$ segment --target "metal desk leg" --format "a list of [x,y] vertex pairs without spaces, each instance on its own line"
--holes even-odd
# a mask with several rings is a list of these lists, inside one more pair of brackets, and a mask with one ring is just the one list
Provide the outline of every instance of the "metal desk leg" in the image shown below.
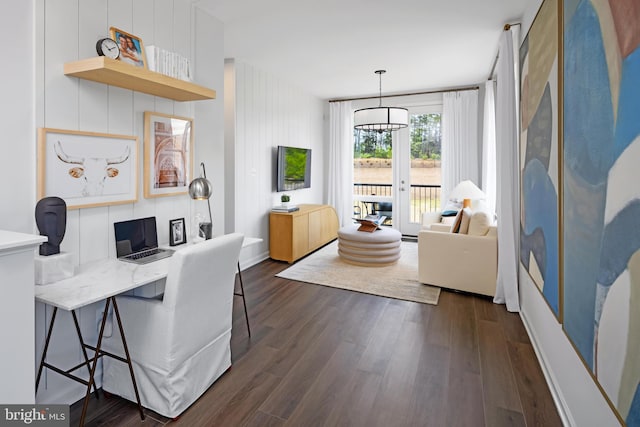
[[126,341],[124,331],[121,320],[115,297],[112,297],[113,306],[117,321],[126,357],[126,361],[128,365],[135,394],[138,407],[140,415],[142,420],[146,419],[145,418],[142,407],[136,382],[134,374],[131,360],[130,355]]
[[[72,310],[72,314],[75,326],[80,342],[88,372],[91,374],[90,364],[88,356],[86,350],[86,346],[82,336],[81,331],[75,310]],[[95,383],[94,381],[93,387],[95,395],[98,400],[99,397],[96,387]],[[97,357],[96,360],[97,363]]]
[[54,311],[53,311],[48,332],[46,338],[42,356],[37,375],[35,387],[35,392],[37,393],[38,388],[44,366],[45,361],[52,332],[58,308],[54,306]]
[[91,385],[94,381],[94,377],[98,359],[101,354],[101,346],[106,322],[108,315],[109,304],[113,302],[113,306],[119,328],[126,357],[126,363],[128,364],[140,414],[142,420],[146,419],[145,418],[141,404],[129,354],[119,313],[115,299],[115,297],[109,297],[106,302],[97,342],[95,349],[95,355],[94,363],[91,368],[89,382],[84,402],[79,425],[83,427],[89,400]]
[[102,340],[105,326],[108,314],[108,310],[111,299],[111,297],[106,300],[103,315],[95,351],[94,362],[90,369],[90,373],[87,390],[85,396],[83,404],[79,426],[83,426],[85,419],[89,401],[91,391],[91,387],[94,383],[94,379],[95,371],[99,357]]
[[241,293],[238,293],[234,292],[234,295],[243,297],[242,298],[242,299],[244,307],[245,317],[248,331],[248,335],[250,338],[251,334],[250,327],[249,323],[248,314],[245,297],[244,292],[243,282],[241,272],[239,261],[238,260],[237,266],[239,279],[240,283]]

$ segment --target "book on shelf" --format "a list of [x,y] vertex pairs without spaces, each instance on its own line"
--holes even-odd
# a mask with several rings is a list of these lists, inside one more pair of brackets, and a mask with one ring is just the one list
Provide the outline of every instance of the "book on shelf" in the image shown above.
[[274,212],[291,212],[298,211],[299,207],[295,205],[289,205],[285,206],[279,205],[277,205],[272,208],[273,213]]
[[380,229],[380,225],[386,220],[387,216],[372,215],[368,215],[364,218],[352,218],[360,224],[358,231],[370,232],[374,232],[376,230]]

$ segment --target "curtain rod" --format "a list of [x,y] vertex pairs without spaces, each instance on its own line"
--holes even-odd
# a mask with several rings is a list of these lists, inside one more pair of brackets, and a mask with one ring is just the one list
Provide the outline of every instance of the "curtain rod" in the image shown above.
[[[499,52],[498,51],[495,58],[492,66],[491,71],[487,80],[491,80],[495,70],[499,56]],[[510,24],[505,24],[503,28],[503,31],[509,31],[512,26],[521,25],[521,23],[514,23]]]
[[407,93],[403,93],[388,95],[378,96],[358,97],[352,98],[332,99],[328,101],[329,103],[336,102],[349,101],[360,100],[375,99],[395,97],[410,96],[429,94],[449,92],[453,92],[471,90],[478,90],[480,86],[472,86],[468,87],[464,87],[444,90],[438,90],[417,92]]

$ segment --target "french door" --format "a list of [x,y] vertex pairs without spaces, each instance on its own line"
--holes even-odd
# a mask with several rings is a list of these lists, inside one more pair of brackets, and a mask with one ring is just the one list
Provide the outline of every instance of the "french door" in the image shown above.
[[374,213],[388,217],[385,225],[392,226],[405,235],[417,235],[421,225],[422,212],[436,211],[440,209],[441,170],[440,166],[441,136],[440,128],[442,104],[438,102],[431,105],[409,107],[410,127],[396,131],[380,133],[354,131],[354,217]]
[[440,209],[441,166],[440,160],[441,146],[441,105],[427,105],[429,106],[409,107],[409,127],[394,133],[393,146],[394,193],[394,213],[393,218],[395,227],[399,229],[403,235],[409,235],[416,236],[421,226],[422,214],[426,212],[436,211]]

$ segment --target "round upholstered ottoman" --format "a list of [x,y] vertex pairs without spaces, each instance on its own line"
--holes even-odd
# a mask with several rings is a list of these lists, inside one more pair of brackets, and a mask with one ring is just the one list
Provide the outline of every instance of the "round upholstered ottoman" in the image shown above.
[[389,265],[395,263],[400,257],[401,233],[397,230],[390,228],[384,227],[373,232],[358,231],[359,225],[349,225],[338,230],[338,254],[344,260],[350,263],[366,266],[374,266]]

